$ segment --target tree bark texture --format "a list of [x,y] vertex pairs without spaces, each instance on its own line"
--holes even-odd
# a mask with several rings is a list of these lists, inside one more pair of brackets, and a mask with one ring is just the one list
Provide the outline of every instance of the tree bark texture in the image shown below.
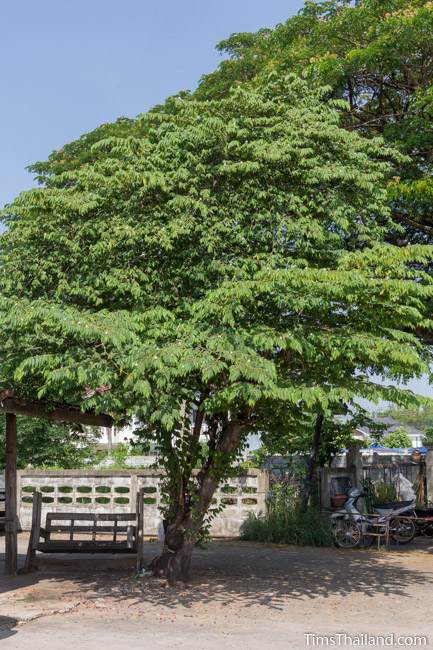
[[[217,489],[222,478],[216,469],[213,457],[214,452],[231,455],[236,449],[240,441],[245,425],[238,422],[230,422],[224,428],[220,435],[216,445],[211,444],[209,455],[197,477],[198,485],[198,491],[194,505],[190,507],[188,498],[184,498],[182,504],[179,500],[177,507],[170,516],[170,520],[165,523],[165,534],[164,547],[161,554],[155,557],[149,565],[149,569],[157,576],[166,577],[169,584],[174,584],[177,580],[186,581],[189,577],[192,555],[196,538],[203,525],[214,494]],[[180,477],[179,482],[184,483],[186,478]],[[178,491],[182,494],[182,485]]]
[[319,414],[316,418],[314,428],[313,438],[308,462],[301,503],[301,511],[305,512],[309,504],[312,493],[312,488],[320,446],[320,441],[324,418],[323,414]]

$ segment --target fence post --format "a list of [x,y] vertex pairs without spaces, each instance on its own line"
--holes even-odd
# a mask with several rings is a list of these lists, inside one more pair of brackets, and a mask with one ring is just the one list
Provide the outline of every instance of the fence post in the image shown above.
[[347,469],[353,477],[353,487],[357,487],[359,490],[362,486],[363,472],[363,465],[362,458],[360,450],[362,445],[363,444],[357,441],[348,449],[347,456]]
[[433,504],[433,448],[428,448],[425,459],[426,482],[427,496],[427,502],[429,505]]
[[138,491],[137,475],[132,471],[131,470],[130,479],[130,486],[131,504],[132,502],[132,495],[136,495]]
[[330,499],[331,477],[330,467],[319,467],[320,491],[320,506],[322,509],[326,509],[330,508],[331,503]]
[[259,470],[257,473],[257,489],[258,493],[263,495],[263,503],[266,504],[266,500],[269,489],[269,472],[266,470]]

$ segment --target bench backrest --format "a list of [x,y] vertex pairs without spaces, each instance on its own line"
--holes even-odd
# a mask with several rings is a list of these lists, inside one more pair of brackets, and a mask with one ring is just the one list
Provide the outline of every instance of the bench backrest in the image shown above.
[[[42,500],[42,493],[37,491],[33,492],[32,525],[25,565],[25,571],[30,571],[34,565],[37,550],[41,550],[45,552],[54,551],[68,552],[86,549],[92,553],[107,550],[111,552],[136,552],[136,568],[139,572],[143,567],[143,527],[144,511],[143,504],[144,492],[142,488],[137,494],[135,513],[88,513],[76,512],[72,513],[50,512],[46,514],[46,529],[41,528]],[[69,540],[64,540],[63,548],[59,548],[59,541],[50,541],[51,533],[57,533],[69,534]],[[73,539],[76,533],[83,533],[91,536],[91,540],[82,541]],[[96,539],[98,534],[112,534],[112,540],[108,543]],[[118,534],[127,539],[122,541],[116,539]],[[41,535],[46,540],[40,545]]]
[[69,513],[49,512],[46,516],[46,521],[45,530],[48,536],[52,533],[64,533],[68,534],[71,541],[77,533],[92,534],[92,539],[96,539],[96,534],[111,534],[113,541],[117,541],[117,534],[125,535],[129,533],[135,537],[136,533],[137,517],[137,513],[87,513],[77,512]]

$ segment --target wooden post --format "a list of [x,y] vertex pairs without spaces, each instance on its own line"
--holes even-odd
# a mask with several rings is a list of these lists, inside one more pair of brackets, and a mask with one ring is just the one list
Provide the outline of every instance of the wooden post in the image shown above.
[[433,503],[433,447],[428,446],[425,461],[426,483],[427,493],[427,502],[430,507]]
[[5,480],[5,548],[6,552],[5,563],[5,571],[7,575],[14,576],[17,572],[17,444],[16,415],[12,413],[6,412],[6,457]]

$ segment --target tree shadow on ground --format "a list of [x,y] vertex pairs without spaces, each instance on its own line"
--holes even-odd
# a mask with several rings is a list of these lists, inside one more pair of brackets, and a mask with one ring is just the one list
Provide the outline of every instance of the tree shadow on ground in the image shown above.
[[[324,548],[268,546],[245,542],[213,542],[208,551],[196,551],[191,580],[187,585],[181,583],[169,588],[164,581],[146,574],[142,577],[134,577],[134,559],[69,556],[65,558],[45,556],[40,561],[40,569],[29,576],[19,576],[14,579],[2,580],[0,592],[19,588],[19,583],[35,585],[42,580],[55,584],[61,592],[61,598],[70,599],[77,596],[90,602],[103,600],[116,602],[127,601],[130,605],[151,607],[156,606],[189,608],[198,603],[206,605],[230,605],[235,598],[239,607],[260,606],[279,610],[292,600],[325,598],[356,593],[372,598],[380,594],[387,596],[410,597],[410,585],[433,585],[433,561],[429,553],[416,562],[421,569],[405,566],[405,554],[373,550],[343,550]],[[145,544],[145,562],[149,562],[158,550],[155,544]]]
[[17,619],[8,616],[4,616],[0,615],[0,641],[5,639],[16,634],[17,630],[14,629],[18,622]]

